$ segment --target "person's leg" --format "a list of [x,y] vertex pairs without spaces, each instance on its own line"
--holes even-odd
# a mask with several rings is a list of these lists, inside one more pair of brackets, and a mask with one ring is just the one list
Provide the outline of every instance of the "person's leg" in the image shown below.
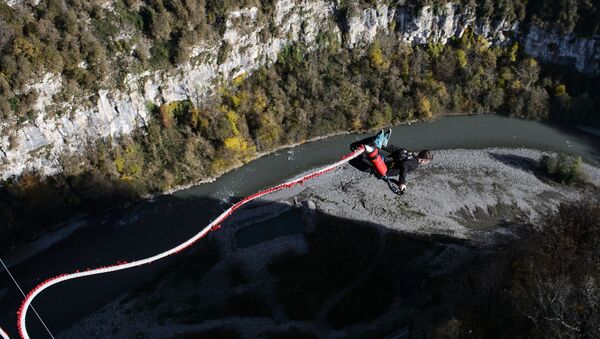
[[[371,163],[366,154],[362,154],[362,155],[350,161],[349,164],[357,169],[361,171],[367,172],[371,171],[372,167]],[[371,136],[355,142],[350,145],[350,149],[354,151],[363,145],[368,145],[375,146],[374,141],[376,136]]]
[[392,168],[390,169],[389,169],[386,175],[389,177],[399,176],[398,175],[400,174],[400,170],[396,168]]
[[375,136],[371,136],[355,142],[350,145],[350,149],[354,151],[354,150],[358,149],[361,145],[370,145],[375,146],[374,139],[375,141]]
[[383,129],[381,129],[379,133],[375,136],[375,138],[374,142],[377,147],[377,148],[381,149],[386,143],[387,145],[386,135]]
[[390,127],[384,134],[384,141],[382,147],[386,147],[387,146],[392,133],[392,129]]

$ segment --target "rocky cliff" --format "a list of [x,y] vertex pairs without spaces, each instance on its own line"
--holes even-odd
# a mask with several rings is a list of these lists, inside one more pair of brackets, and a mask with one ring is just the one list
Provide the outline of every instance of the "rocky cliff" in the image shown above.
[[[128,74],[120,89],[102,89],[87,99],[93,103],[87,107],[73,102],[57,102],[52,98],[64,87],[58,74],[46,74],[40,81],[30,84],[29,89],[39,92],[35,108],[39,112],[33,122],[4,121],[0,123],[0,176],[5,179],[28,170],[38,170],[45,174],[60,172],[59,156],[66,151],[81,151],[88,142],[104,137],[126,134],[145,124],[149,116],[148,103],[159,104],[170,101],[190,99],[197,105],[213,93],[217,85],[276,60],[279,51],[288,44],[299,41],[315,47],[319,32],[332,32],[343,44],[343,48],[361,48],[373,41],[377,34],[395,34],[398,39],[407,43],[424,44],[433,41],[445,43],[452,37],[460,37],[468,27],[473,27],[475,32],[495,44],[506,44],[516,37],[521,37],[525,52],[544,61],[573,65],[582,72],[597,74],[599,70],[600,46],[597,38],[578,38],[569,34],[564,36],[535,27],[521,28],[519,22],[507,20],[487,21],[477,17],[473,10],[452,3],[436,10],[428,6],[418,10],[409,6],[391,7],[379,4],[371,8],[354,10],[342,15],[337,2],[318,0],[278,0],[268,21],[258,19],[258,7],[246,8],[228,13],[225,28],[221,41],[201,43],[193,48],[190,61],[172,70]],[[268,27],[269,21],[276,27],[276,34],[265,35],[260,33]],[[72,112],[61,115],[56,112]],[[19,5],[14,1],[9,5]]]

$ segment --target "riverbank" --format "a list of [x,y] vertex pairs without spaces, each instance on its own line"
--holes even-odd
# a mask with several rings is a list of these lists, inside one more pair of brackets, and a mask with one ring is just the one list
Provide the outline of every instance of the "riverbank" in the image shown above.
[[[411,149],[418,149],[424,147],[435,149],[445,148],[500,147],[520,147],[527,146],[580,155],[595,164],[600,161],[592,145],[597,142],[575,132],[548,126],[537,122],[506,118],[497,115],[459,116],[453,114],[452,117],[444,117],[428,123],[416,123],[412,121],[394,127],[392,142]],[[202,186],[230,185],[219,199],[226,199],[228,195],[240,197],[252,193],[258,188],[274,184],[292,175],[335,159],[343,154],[343,148],[364,136],[359,134],[350,134],[345,132],[309,140],[299,145],[288,145],[264,154],[258,154],[253,160],[229,169],[219,176],[145,197],[144,201],[181,193],[186,196],[188,191],[197,196],[197,192],[203,192]],[[227,180],[215,180],[224,177],[228,178],[238,175],[233,172],[249,172],[239,168],[255,168],[260,163],[273,163],[272,158],[276,158],[277,164],[270,164],[260,171],[269,170],[269,176],[249,174],[253,176],[252,182],[238,181],[227,184]],[[18,247],[19,252],[36,253],[35,248],[45,248],[53,245],[64,238],[55,236],[63,232],[59,229],[57,234],[53,232],[47,236],[43,234],[36,236],[36,243]],[[279,158],[273,155],[287,152],[298,155],[291,155],[295,160]],[[472,135],[473,130],[484,131],[485,134]],[[66,224],[78,223],[83,219],[79,218]],[[322,146],[314,147],[313,142],[317,141]],[[238,186],[249,186],[243,190],[238,190]],[[311,148],[310,155],[302,150]],[[111,213],[109,209],[101,214]]]
[[[555,207],[561,202],[577,200],[581,197],[582,187],[569,186],[551,181],[538,171],[538,162],[542,155],[554,153],[530,149],[489,148],[480,150],[440,150],[434,152],[434,160],[409,176],[408,189],[403,196],[394,195],[383,180],[377,180],[373,175],[359,171],[348,164],[338,169],[332,174],[316,178],[309,183],[267,196],[265,202],[278,203],[293,206],[299,201],[309,202],[321,212],[343,218],[383,225],[391,230],[421,234],[436,234],[465,239],[482,232],[497,231],[503,226],[508,226],[512,223],[534,222],[539,215]],[[589,186],[600,186],[600,168],[584,163],[584,170]],[[281,209],[274,209],[273,216],[281,214]]]
[[[417,237],[399,241],[405,246],[424,241],[418,239],[434,239],[414,254],[405,254],[409,267],[428,261],[428,266],[412,272],[427,281],[447,276],[470,260],[478,252],[469,246],[486,248],[499,238],[510,239],[513,230],[524,223],[535,221],[539,215],[555,208],[559,203],[579,199],[582,193],[580,189],[548,181],[536,171],[537,159],[546,152],[529,149],[511,149],[492,148],[480,150],[443,150],[434,152],[434,162],[421,168],[409,177],[408,190],[404,196],[394,196],[383,182],[348,165],[304,184],[272,195],[237,213],[209,241],[214,243],[220,259],[197,273],[189,265],[182,265],[141,291],[133,292],[119,298],[63,333],[66,338],[94,335],[115,335],[127,337],[142,333],[158,336],[167,335],[201,333],[209,330],[234,328],[243,335],[258,335],[267,331],[280,331],[291,327],[324,336],[343,337],[350,329],[335,330],[336,316],[324,316],[334,311],[374,272],[390,270],[379,262],[390,249],[382,245],[385,238],[412,234]],[[371,259],[366,263],[356,263],[364,271],[340,286],[330,286],[324,304],[315,306],[317,320],[294,319],[298,300],[290,303],[286,288],[275,283],[291,277],[272,267],[282,258],[311,255],[315,245],[311,245],[324,220],[333,218],[340,229],[332,233],[348,237],[342,243],[352,250],[348,255],[362,254]],[[240,230],[267,219],[276,224],[279,216],[295,206],[303,206],[305,229],[304,234],[287,235],[246,248],[237,248],[234,235]],[[350,328],[363,333],[376,329],[377,325],[404,324],[401,317],[411,312],[405,304],[396,301],[370,322]],[[257,304],[259,314],[240,314],[239,309],[223,311],[219,305],[232,305],[238,302]],[[600,169],[589,165],[583,165],[590,185],[600,185]],[[207,309],[198,312],[198,307],[219,308],[217,315],[205,320]],[[179,300],[197,300],[209,306],[181,304]],[[358,248],[357,240],[374,246],[371,250]],[[186,275],[195,275],[193,289]],[[332,246],[327,251],[339,251],[331,241],[326,242]],[[131,311],[135,309],[135,321],[131,321]],[[440,239],[454,239],[450,245]],[[232,279],[241,280],[232,286]],[[401,327],[390,329],[396,333]],[[158,305],[151,300],[161,300]],[[257,297],[256,287],[261,291]]]
[[[15,249],[6,255],[6,263],[9,268],[26,260],[38,254],[66,238],[75,231],[86,226],[85,220],[91,216],[87,215],[70,221],[60,223],[52,227],[54,231],[44,231],[34,237],[35,240],[27,242]],[[152,200],[167,195],[169,195],[201,185],[212,183],[221,177],[251,162],[272,154],[306,144],[337,136],[365,133],[370,131],[340,131],[316,137],[300,142],[281,146],[265,152],[256,153],[253,157],[246,162],[241,162],[231,167],[216,175],[184,185],[179,185],[168,190],[142,196],[139,200]],[[419,121],[416,119],[399,123],[394,127],[404,126],[408,126]],[[116,206],[112,206],[102,213],[108,212]]]

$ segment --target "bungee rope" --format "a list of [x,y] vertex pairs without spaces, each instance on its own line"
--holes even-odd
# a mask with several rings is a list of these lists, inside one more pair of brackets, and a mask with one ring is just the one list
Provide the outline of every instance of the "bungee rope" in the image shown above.
[[[17,312],[18,322],[17,324],[20,337],[26,339],[30,338],[26,326],[26,319],[29,308],[32,307],[32,303],[36,296],[52,286],[65,281],[95,275],[119,271],[151,263],[164,258],[178,253],[189,247],[209,233],[220,228],[220,224],[236,210],[245,204],[255,199],[285,188],[290,188],[297,184],[302,184],[306,181],[314,178],[331,171],[357,157],[364,152],[364,147],[359,147],[351,153],[343,157],[338,161],[321,169],[296,179],[263,190],[246,197],[227,209],[216,218],[198,233],[186,241],[175,247],[163,252],[147,258],[129,262],[120,261],[113,265],[100,267],[93,269],[58,275],[48,279],[39,284],[28,293]],[[5,338],[9,337],[0,328],[0,333]]]
[[0,327],[0,337],[2,337],[2,339],[9,339],[9,337],[7,333]]

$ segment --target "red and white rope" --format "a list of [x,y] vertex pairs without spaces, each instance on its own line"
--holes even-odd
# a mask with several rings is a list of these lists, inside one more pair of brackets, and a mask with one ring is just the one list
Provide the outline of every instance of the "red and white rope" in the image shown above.
[[9,337],[7,333],[0,327],[0,337],[2,337],[2,339],[9,339]]
[[309,180],[326,173],[359,156],[365,151],[362,146],[333,164],[301,177],[255,193],[241,200],[225,211],[198,233],[186,241],[171,249],[147,258],[138,260],[131,262],[118,262],[113,265],[107,266],[64,274],[59,275],[46,280],[38,285],[28,293],[17,313],[18,319],[18,327],[19,333],[22,338],[29,338],[26,326],[26,321],[27,313],[35,297],[52,286],[60,283],[69,280],[123,270],[151,263],[177,253],[189,247],[210,232],[219,228],[221,223],[235,211],[245,204],[255,199],[285,188],[289,188],[299,183]]

